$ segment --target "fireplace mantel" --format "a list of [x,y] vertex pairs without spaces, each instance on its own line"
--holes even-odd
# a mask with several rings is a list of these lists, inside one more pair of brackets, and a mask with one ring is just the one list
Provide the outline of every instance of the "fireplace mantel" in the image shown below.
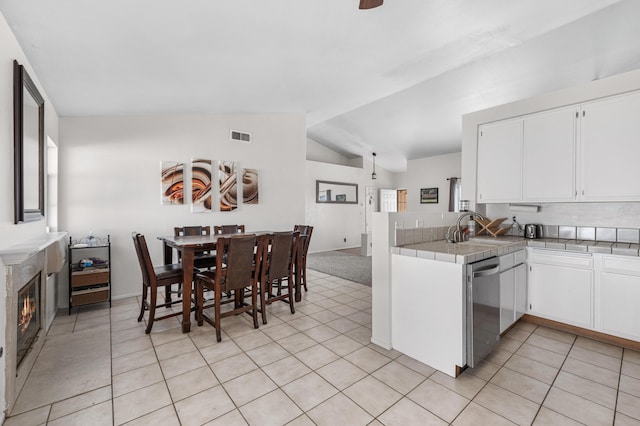
[[64,250],[64,240],[68,233],[66,232],[56,232],[54,233],[46,233],[7,248],[0,249],[0,258],[3,264],[8,266],[21,264],[32,255],[46,249],[56,243],[62,246],[62,250]]

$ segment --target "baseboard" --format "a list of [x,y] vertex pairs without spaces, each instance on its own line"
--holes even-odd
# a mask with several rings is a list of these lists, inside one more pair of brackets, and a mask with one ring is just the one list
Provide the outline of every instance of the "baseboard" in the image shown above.
[[324,253],[327,252],[336,251],[348,249],[358,249],[362,247],[359,244],[358,246],[346,247],[339,247],[327,249],[320,250],[314,251],[310,251],[307,253],[312,254]]
[[522,317],[522,321],[528,322],[569,333],[614,345],[622,347],[636,351],[640,351],[640,342],[615,336],[608,334],[556,321],[551,320],[528,314],[526,314]]
[[393,349],[390,343],[391,342],[384,342],[376,339],[372,337],[371,339],[371,343],[372,343],[383,348],[387,350],[391,350]]
[[133,293],[115,296],[112,295],[112,300],[117,300],[124,299],[132,297],[136,297],[141,295],[141,291],[139,291]]

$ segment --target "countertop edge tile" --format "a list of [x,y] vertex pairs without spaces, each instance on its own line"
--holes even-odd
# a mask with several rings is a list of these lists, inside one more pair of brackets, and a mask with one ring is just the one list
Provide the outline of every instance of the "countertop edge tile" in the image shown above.
[[601,246],[593,245],[589,245],[588,247],[588,251],[594,253],[598,253],[611,254],[612,252],[612,248],[610,247]]
[[416,249],[412,249],[401,247],[400,248],[400,255],[412,257],[417,257],[417,251]]
[[638,251],[637,249],[625,248],[618,248],[614,247],[611,252],[612,254],[617,255],[634,256],[638,256]]
[[420,258],[431,260],[435,260],[435,252],[423,250],[417,250],[417,257]]
[[435,252],[435,260],[440,261],[452,263],[456,263],[456,254]]

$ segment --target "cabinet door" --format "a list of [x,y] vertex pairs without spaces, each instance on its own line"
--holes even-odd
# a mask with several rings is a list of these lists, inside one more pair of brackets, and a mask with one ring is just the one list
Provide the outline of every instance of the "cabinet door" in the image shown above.
[[479,128],[477,177],[478,189],[477,200],[481,203],[522,201],[521,173],[522,161],[522,119],[516,120],[510,120],[484,125]]
[[527,269],[526,264],[521,264],[514,269],[515,271],[515,320],[520,319],[527,311]]
[[640,340],[640,277],[638,276],[609,273],[603,272],[601,275],[601,301],[602,327],[604,332],[614,334],[619,336],[636,340]]
[[545,264],[531,264],[528,286],[529,304],[529,311],[534,315],[587,328],[592,328],[593,271]]
[[528,201],[567,201],[574,200],[576,195],[575,182],[575,168],[576,116],[579,110],[575,107],[570,107],[524,117],[523,130],[523,200]]
[[640,92],[629,94],[590,103],[583,106],[581,146],[582,155],[581,196],[583,200],[594,201],[609,201],[640,200],[640,168],[638,164],[640,153]]
[[500,333],[502,333],[515,322],[515,277],[515,267],[501,273],[500,274]]

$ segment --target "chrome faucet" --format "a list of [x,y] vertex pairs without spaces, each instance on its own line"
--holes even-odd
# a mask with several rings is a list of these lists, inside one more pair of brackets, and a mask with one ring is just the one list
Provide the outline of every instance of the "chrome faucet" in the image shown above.
[[[462,219],[468,216],[476,216],[484,220],[486,220],[484,216],[478,213],[472,211],[468,211],[460,215],[455,225],[450,226],[447,232],[446,238],[447,242],[454,243],[461,242],[469,238],[462,232],[461,225]],[[451,230],[455,226],[455,230],[452,235]]]

